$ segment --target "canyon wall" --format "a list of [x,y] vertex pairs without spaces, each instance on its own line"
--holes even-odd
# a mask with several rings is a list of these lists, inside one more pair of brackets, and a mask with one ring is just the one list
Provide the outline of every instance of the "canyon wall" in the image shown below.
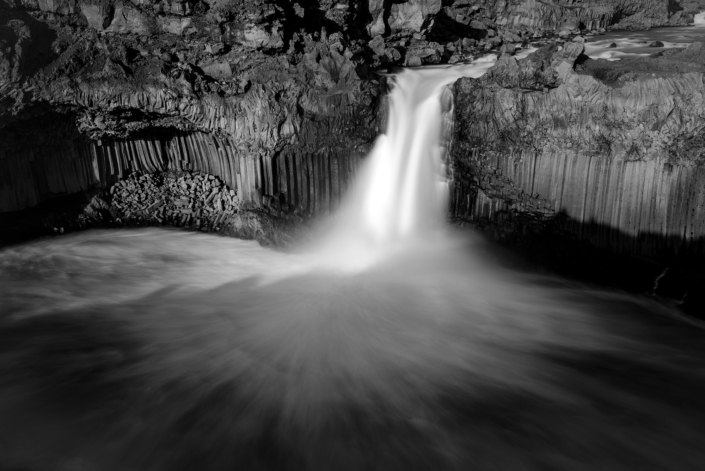
[[703,10],[703,5],[699,2],[686,2],[651,0],[577,0],[562,2],[549,2],[538,0],[512,1],[496,0],[492,9],[497,25],[521,26],[557,30],[582,28],[593,29],[611,27],[625,29],[633,28],[642,29],[657,26],[671,26],[692,23],[693,14]]
[[705,8],[705,0],[682,1],[668,0],[587,0],[566,2],[527,0],[445,1],[440,0],[311,2],[164,0],[110,0],[95,2],[88,0],[0,0],[0,133],[10,123],[22,122],[52,112],[65,113],[88,138],[123,137],[147,128],[211,132],[238,140],[238,145],[271,151],[297,132],[305,118],[319,120],[371,109],[376,99],[377,80],[368,70],[381,66],[430,64],[461,61],[508,43],[522,43],[544,34],[623,25],[645,27],[692,22],[692,12]]
[[32,206],[53,196],[65,195],[95,188],[106,189],[133,173],[149,173],[169,171],[196,171],[216,176],[236,192],[238,204],[242,209],[263,208],[306,215],[328,213],[337,206],[342,194],[351,181],[364,154],[352,151],[340,152],[321,150],[310,152],[300,149],[287,149],[275,155],[266,154],[250,155],[240,153],[232,140],[198,132],[178,132],[160,136],[149,136],[99,141],[78,141],[72,144],[56,148],[31,148],[9,154],[0,154],[0,191],[1,211],[12,211]]
[[[600,28],[639,28],[690,23],[693,13],[705,8],[705,0],[570,0],[454,0],[300,2],[189,0],[53,0],[0,0],[0,212],[18,211],[61,195],[108,186],[129,171],[195,169],[216,175],[236,191],[245,208],[271,208],[308,215],[329,212],[382,127],[386,81],[370,70],[395,66],[449,63],[470,59],[506,44],[525,44],[536,38]],[[610,83],[615,70],[572,71],[579,56],[573,51],[552,51],[517,64],[506,55],[485,79],[460,82],[454,89],[458,96],[453,213],[458,218],[487,220],[509,213],[532,214],[535,221],[565,212],[586,238],[611,248],[627,242],[619,234],[653,234],[657,241],[699,240],[700,168],[693,149],[698,149],[701,113],[698,108],[702,71],[690,60],[670,60],[669,70],[645,71],[634,80]],[[648,254],[655,249],[633,248]],[[587,223],[601,229],[586,230]]]
[[456,84],[457,116],[455,158],[458,176],[452,210],[457,218],[477,221],[516,218],[537,222],[567,215],[563,224],[576,236],[613,251],[654,257],[662,253],[683,251],[705,253],[705,106],[705,47],[698,42],[682,52],[669,52],[658,57],[624,60],[620,62],[592,61],[581,55],[583,44],[569,42],[562,48],[553,45],[522,61],[506,55],[480,80],[463,79]]

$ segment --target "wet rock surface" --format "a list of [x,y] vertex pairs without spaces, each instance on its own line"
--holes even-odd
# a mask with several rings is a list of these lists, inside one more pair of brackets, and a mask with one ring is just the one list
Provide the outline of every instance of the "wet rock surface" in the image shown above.
[[[644,255],[652,255],[662,249],[677,249],[665,241],[671,236],[682,236],[696,247],[705,230],[701,225],[700,182],[703,147],[699,137],[705,127],[705,116],[702,111],[704,66],[700,59],[703,45],[696,43],[681,51],[669,51],[646,58],[627,58],[621,61],[591,60],[582,55],[582,45],[577,42],[545,47],[522,61],[506,55],[481,79],[462,79],[455,85],[458,104],[456,144],[458,165],[470,165],[466,171],[483,191],[524,206],[527,211],[564,211],[572,218],[584,223],[606,224],[628,234],[652,233],[664,241],[640,248]],[[653,194],[663,194],[654,200]]]
[[216,176],[198,172],[178,171],[168,171],[149,174],[132,173],[126,178],[118,181],[105,191],[94,190],[63,198],[58,203],[52,200],[28,211],[3,214],[0,218],[3,227],[0,231],[0,247],[31,238],[63,234],[93,228],[168,226],[203,232],[257,240],[261,245],[282,248],[289,246],[295,240],[306,236],[308,225],[301,216],[276,210],[270,205],[256,209],[246,203],[241,196]]
[[159,2],[148,0],[137,2],[108,1],[98,4],[76,1],[44,2],[5,0],[0,4],[3,19],[0,76],[0,127],[48,108],[70,112],[82,132],[92,138],[125,137],[138,130],[155,127],[205,131],[234,136],[245,146],[273,149],[288,137],[287,131],[310,117],[325,118],[341,114],[340,108],[364,108],[376,99],[375,78],[367,70],[383,66],[455,63],[507,44],[520,44],[551,33],[572,34],[622,25],[650,26],[689,23],[699,4],[675,6],[662,0],[644,2],[586,1],[569,7],[556,2],[447,2],[424,0],[395,3],[383,2],[303,3],[189,1]]
[[213,232],[248,239],[257,239],[262,245],[284,247],[290,243],[297,228],[302,222],[302,218],[279,213],[274,215],[265,210],[259,211],[248,210],[234,189],[228,187],[218,178],[212,175],[189,172],[166,172],[144,175],[133,174],[127,179],[118,181],[103,198],[95,197],[84,213],[94,221],[99,223],[103,210],[108,210],[111,224],[134,226],[166,225],[204,232]]
[[641,58],[626,58],[620,61],[591,60],[581,55],[582,45],[569,43],[544,47],[532,56],[518,61],[507,54],[482,79],[462,79],[456,83],[457,110],[454,156],[457,178],[451,210],[457,219],[471,221],[498,239],[524,248],[528,254],[538,255],[574,275],[590,273],[589,278],[624,285],[620,278],[641,292],[651,292],[654,279],[666,270],[665,282],[655,291],[680,300],[703,290],[702,258],[705,253],[704,199],[705,177],[702,134],[705,128],[702,44],[696,43],[681,51],[672,50]]
[[[104,191],[133,171],[149,174],[198,171],[217,177],[246,201],[246,213],[306,218],[332,211],[384,122],[384,95],[390,83],[372,71],[397,67],[463,62],[492,51],[502,57],[483,80],[458,84],[456,164],[453,215],[461,219],[491,220],[501,213],[503,233],[516,226],[503,215],[522,216],[520,227],[542,227],[564,210],[568,217],[611,227],[582,238],[616,251],[651,255],[674,250],[684,238],[688,249],[700,247],[699,203],[665,211],[677,201],[699,202],[702,119],[698,106],[703,62],[696,46],[681,54],[666,51],[653,58],[617,62],[587,61],[581,54],[583,42],[605,30],[688,24],[705,2],[583,0],[567,4],[555,1],[484,1],[332,2],[107,1],[95,4],[84,0],[1,0],[0,15],[0,212],[38,208],[32,233],[82,227],[78,215],[96,192]],[[521,62],[513,54],[530,45],[547,46]],[[648,244],[630,241],[634,233],[651,233]],[[592,179],[602,185],[595,194],[586,189]],[[37,206],[55,200],[52,210]],[[64,210],[60,204],[78,195]],[[619,182],[624,182],[619,192],[610,192]],[[614,229],[630,237],[612,236]],[[648,182],[633,189],[630,182]]]
[[218,231],[224,219],[237,211],[238,202],[235,191],[226,187],[220,180],[213,176],[186,173],[182,175],[166,173],[162,174],[134,175],[130,178],[117,182],[110,190],[111,212],[116,222],[144,221],[159,224],[166,222],[179,226],[190,227],[197,230]]

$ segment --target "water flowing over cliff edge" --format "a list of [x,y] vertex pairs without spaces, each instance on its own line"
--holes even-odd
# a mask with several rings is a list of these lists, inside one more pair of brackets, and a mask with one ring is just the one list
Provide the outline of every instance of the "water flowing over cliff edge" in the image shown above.
[[[656,55],[609,65],[575,54],[572,38],[581,33],[587,41],[585,54],[614,32],[603,36],[600,29],[690,24],[702,9],[697,2],[578,2],[569,7],[559,2],[433,2],[273,5],[243,3],[240,7],[204,2],[186,2],[90,5],[82,2],[2,2],[0,105],[0,193],[2,242],[100,224],[170,224],[260,240],[271,245],[289,245],[295,226],[335,211],[386,120],[388,81],[370,71],[394,67],[466,62],[492,50],[502,57],[489,77],[453,89],[455,132],[450,141],[450,213],[455,219],[486,228],[499,240],[547,227],[546,222],[561,221],[560,232],[614,252],[657,260],[654,270],[660,274],[677,254],[702,253],[700,162],[699,53],[694,50],[675,56],[667,47],[633,44],[643,54]],[[537,57],[511,64],[515,49],[551,44]],[[126,181],[127,175],[175,183],[157,191],[144,180]],[[120,180],[122,184],[80,213],[98,192],[110,190]],[[618,43],[606,53],[616,59],[625,48]],[[69,203],[56,198],[74,194]]]
[[446,148],[452,131],[452,99],[447,86],[461,77],[479,77],[491,67],[497,57],[489,56],[464,66],[404,70],[394,75],[389,100],[386,131],[378,138],[337,214],[331,222],[332,226],[322,243],[321,259],[328,265],[346,268],[364,267],[411,243],[422,242],[442,228],[448,201],[449,162]]
[[[492,62],[462,68],[406,71],[396,77],[387,134],[369,158],[369,176],[358,178],[349,203],[359,211],[342,212],[339,225],[360,225],[357,231],[334,231],[327,236],[330,246],[342,253],[335,272],[320,263],[320,255],[330,263],[330,249],[321,246],[298,254],[279,253],[252,242],[161,228],[91,230],[0,249],[0,383],[0,465],[12,469],[189,470],[193,469],[390,470],[542,470],[551,468],[632,470],[635,465],[703,469],[702,420],[704,413],[702,327],[670,306],[647,298],[597,290],[555,278],[509,269],[480,238],[456,237],[441,229],[437,206],[443,203],[442,136],[445,85],[460,75],[480,75]],[[378,171],[397,184],[391,194],[374,180]],[[221,187],[212,178],[193,180],[216,194]],[[378,207],[363,204],[369,197],[389,203],[378,219]],[[409,141],[422,153],[395,153],[392,143],[406,149]],[[350,253],[351,237],[365,250]],[[426,204],[404,205],[404,197]],[[436,171],[414,172],[425,164]]]

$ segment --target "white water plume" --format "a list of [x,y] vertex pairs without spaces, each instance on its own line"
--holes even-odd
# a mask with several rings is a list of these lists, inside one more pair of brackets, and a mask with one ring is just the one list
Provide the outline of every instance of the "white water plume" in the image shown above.
[[346,270],[362,269],[403,247],[413,244],[421,238],[432,237],[441,225],[447,206],[448,189],[443,160],[444,149],[442,143],[444,113],[452,113],[452,100],[447,100],[443,110],[442,95],[447,86],[461,77],[479,77],[494,64],[497,56],[490,55],[467,65],[451,67],[430,67],[404,70],[390,78],[392,89],[389,95],[389,110],[386,132],[378,138],[350,193],[346,198],[331,230],[320,243],[319,260],[325,265]]
[[701,27],[705,27],[705,11],[704,11],[694,15],[694,25],[697,26]]
[[[448,200],[448,184],[444,160],[446,136],[452,129],[444,129],[452,119],[443,119],[453,114],[452,97],[446,91],[448,86],[462,77],[480,78],[496,61],[498,56],[488,55],[465,65],[426,67],[405,69],[391,78],[392,89],[389,95],[389,110],[386,130],[376,141],[355,183],[334,220],[332,226],[316,244],[318,265],[347,271],[364,269],[400,250],[414,250],[412,246],[427,244],[443,226]],[[517,54],[516,59],[521,59],[537,49],[528,47]]]
[[253,243],[175,231],[141,229],[132,231],[95,231],[75,234],[0,251],[0,428],[0,466],[4,469],[59,469],[173,471],[248,469],[277,470],[478,470],[611,469],[627,471],[662,459],[679,469],[696,469],[705,457],[700,450],[704,392],[698,336],[689,331],[663,347],[657,329],[672,311],[650,301],[588,289],[558,280],[515,272],[496,264],[481,241],[448,239],[394,255],[360,273],[307,272],[291,275],[301,259],[262,248]]
[[558,279],[508,269],[477,236],[438,235],[444,203],[440,116],[443,89],[457,77],[482,74],[495,60],[491,57],[468,66],[404,71],[396,79],[386,135],[381,138],[322,251],[294,255],[270,251],[250,242],[164,229],[86,231],[0,250],[0,469],[125,471],[260,470],[487,470],[702,469],[705,384],[701,335],[673,321],[674,311],[650,300],[592,289]]
[[[350,192],[346,197],[339,212],[331,222],[332,228],[324,232],[311,256],[317,260],[316,266],[346,271],[363,270],[399,251],[413,251],[415,246],[429,244],[442,228],[448,204],[448,184],[444,160],[450,129],[443,127],[452,126],[452,97],[447,87],[461,77],[480,78],[497,60],[497,56],[490,54],[464,65],[428,67],[405,69],[391,78],[392,89],[389,95],[389,111],[386,130],[377,140]],[[536,48],[527,48],[515,55],[518,60],[534,52]]]

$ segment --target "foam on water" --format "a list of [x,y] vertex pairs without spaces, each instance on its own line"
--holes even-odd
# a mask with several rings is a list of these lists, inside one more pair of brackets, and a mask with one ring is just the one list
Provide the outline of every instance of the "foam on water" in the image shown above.
[[677,311],[646,298],[602,291],[555,278],[508,269],[506,259],[470,233],[455,235],[441,230],[444,195],[440,121],[444,87],[460,76],[479,76],[494,62],[492,56],[469,66],[408,70],[394,78],[387,133],[381,137],[340,216],[312,252],[292,255],[265,249],[253,242],[161,229],[88,231],[0,249],[0,469],[115,470],[390,470],[701,469],[705,460],[705,354],[700,331],[677,321]]
[[[363,269],[399,250],[411,250],[412,245],[425,243],[441,226],[446,212],[448,193],[447,178],[443,160],[445,150],[442,146],[443,113],[452,113],[452,109],[443,110],[441,97],[447,86],[462,77],[480,78],[497,60],[496,55],[488,55],[465,65],[450,67],[446,66],[406,69],[393,77],[393,87],[389,96],[389,112],[386,132],[378,138],[359,175],[358,179],[333,222],[333,227],[324,233],[316,243],[316,257],[320,265],[330,268],[349,270]],[[527,49],[516,55],[518,59],[525,57],[536,49]]]
[[705,27],[705,11],[704,11],[694,15],[694,25],[697,26],[701,27]]
[[[684,48],[695,41],[705,42],[705,29],[690,27],[657,28],[647,31],[616,31],[598,36],[591,36],[587,38],[588,41],[585,45],[585,54],[592,59],[603,59],[615,61],[625,57],[633,57],[646,56],[672,48]],[[655,41],[663,42],[663,47],[653,47],[649,46]],[[613,43],[617,47],[610,47]]]
[[[159,229],[92,231],[29,244],[0,252],[0,413],[0,463],[11,469],[181,470],[272,469],[380,469],[477,469],[481,470],[624,469],[668,459],[678,469],[697,469],[705,457],[702,452],[705,385],[701,336],[670,320],[675,312],[650,300],[596,290],[556,279],[513,271],[495,263],[487,245],[471,237],[430,239],[410,252],[399,251],[362,271],[342,273],[306,268],[306,259],[268,250],[249,242]],[[672,342],[659,331],[679,332]]]

